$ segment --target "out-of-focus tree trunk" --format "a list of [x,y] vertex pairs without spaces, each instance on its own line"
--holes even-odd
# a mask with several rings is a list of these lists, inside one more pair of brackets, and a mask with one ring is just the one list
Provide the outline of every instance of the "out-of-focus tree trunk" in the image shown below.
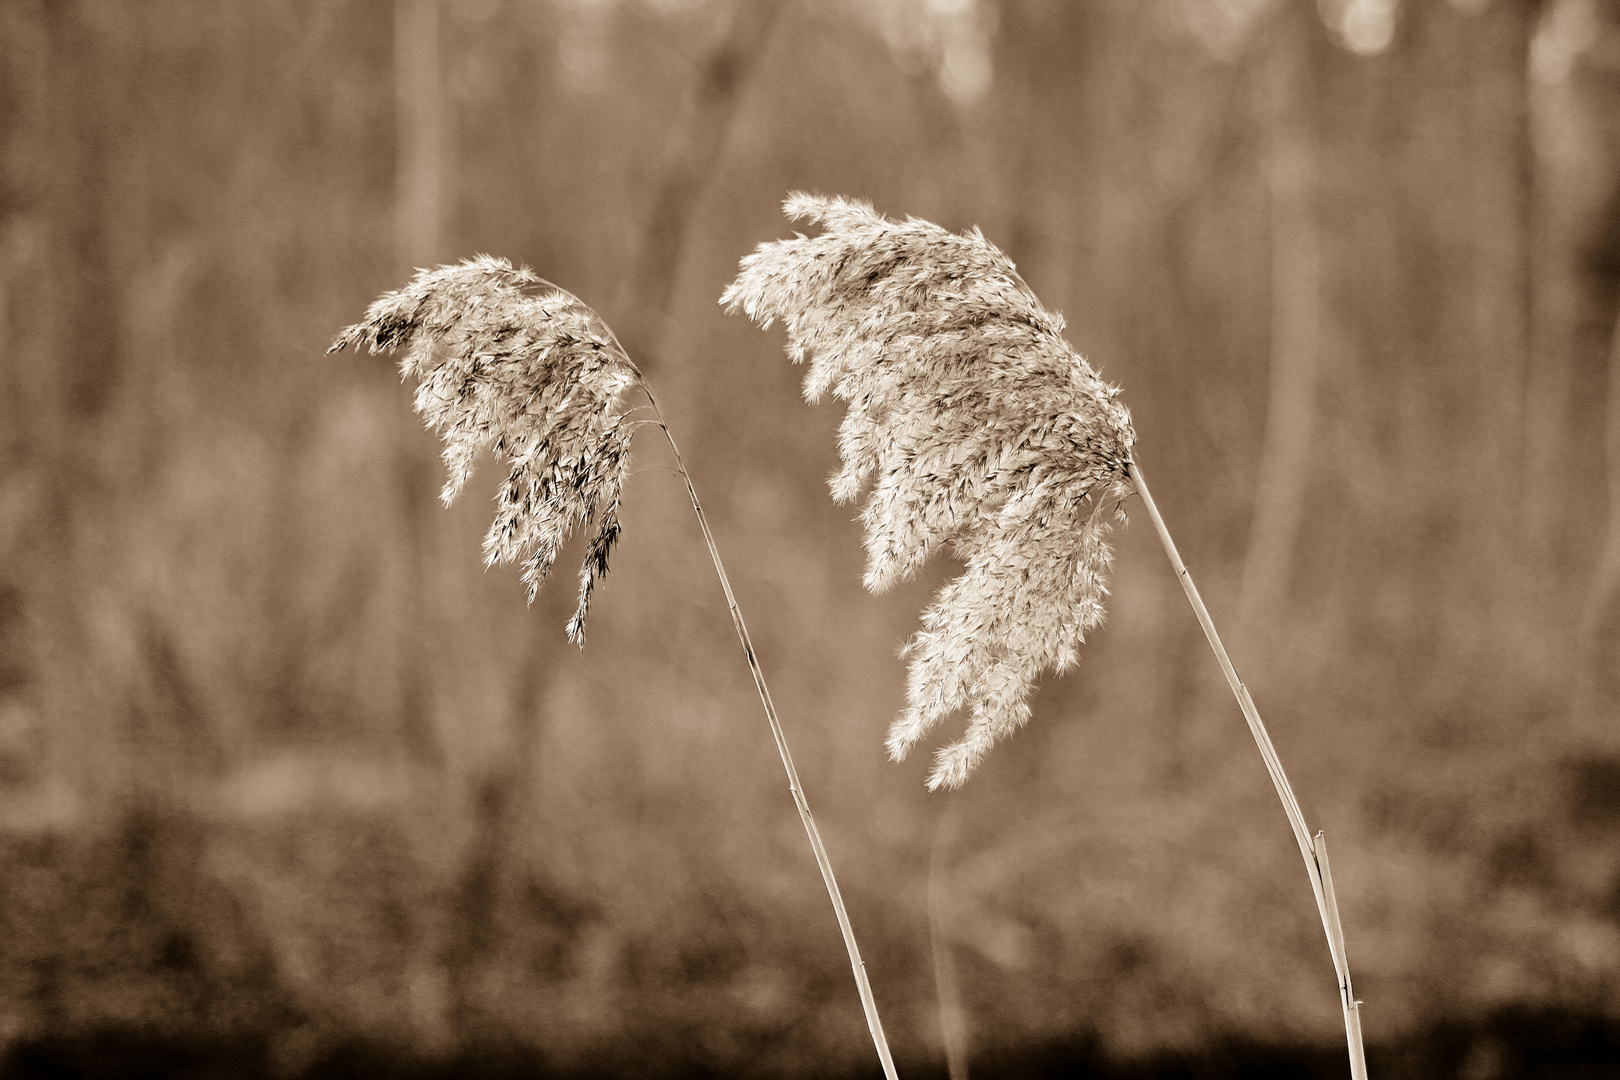
[[[399,275],[443,261],[447,155],[447,109],[443,89],[440,0],[394,0],[395,188],[393,232],[394,261]],[[465,981],[464,953],[443,942],[413,951],[407,960],[407,999],[420,1046],[430,1053],[443,1053],[460,1033],[453,1028],[461,1016],[460,991]],[[438,538],[454,532],[436,504],[429,500],[410,507],[418,522],[408,533],[417,566],[425,578],[431,561],[427,556]],[[503,840],[502,819],[483,812],[481,801],[467,858],[467,875],[474,875]],[[453,943],[474,932],[462,926],[467,917],[485,919],[487,911],[457,907],[452,925],[442,931]],[[433,592],[425,583],[415,603],[420,606],[414,622],[430,625],[435,621]],[[424,663],[418,676],[430,683],[434,675],[431,661]],[[437,952],[446,953],[441,969]]]
[[[630,315],[626,343],[632,353],[657,347],[673,291],[688,221],[721,157],[726,136],[749,75],[760,59],[781,8],[781,0],[738,0],[723,38],[705,61],[667,145],[662,174],[642,231],[639,252],[628,280],[631,294],[620,307]],[[636,360],[644,366],[657,358],[638,355]]]
[[[1474,230],[1474,339],[1480,352],[1487,429],[1496,433],[1486,447],[1488,456],[1476,470],[1470,502],[1476,506],[1480,542],[1493,544],[1493,555],[1510,562],[1519,542],[1513,522],[1491,505],[1500,491],[1516,503],[1537,479],[1527,475],[1522,435],[1529,422],[1525,386],[1536,363],[1532,345],[1534,317],[1534,161],[1531,140],[1530,88],[1526,76],[1531,16],[1523,5],[1501,5],[1473,16],[1477,28],[1469,64],[1468,124],[1475,133],[1467,197],[1475,222],[1490,223]],[[1545,595],[1548,582],[1546,561],[1521,562],[1520,579],[1494,591],[1491,608],[1495,619],[1517,618],[1534,595]]]
[[1242,572],[1237,621],[1240,634],[1249,632],[1273,610],[1286,592],[1310,471],[1321,332],[1320,276],[1321,243],[1317,219],[1317,167],[1308,42],[1287,12],[1275,23],[1275,37],[1264,63],[1265,99],[1268,105],[1265,175],[1269,206],[1271,299],[1268,401],[1253,516]]
[[1573,445],[1572,414],[1582,290],[1579,251],[1594,201],[1602,198],[1593,181],[1603,173],[1603,161],[1577,76],[1582,53],[1589,45],[1581,1],[1560,0],[1543,8],[1527,51],[1526,88],[1530,120],[1530,181],[1534,195],[1533,216],[1530,358],[1524,381],[1524,425],[1525,495],[1519,553],[1522,564],[1554,567],[1563,538],[1565,510],[1575,489],[1567,459]]
[[1605,731],[1612,727],[1610,707],[1616,688],[1612,657],[1616,639],[1616,618],[1620,611],[1620,316],[1617,317],[1610,343],[1604,429],[1604,450],[1606,517],[1604,534],[1584,611],[1581,628],[1582,664],[1578,673],[1574,707],[1575,722]]
[[[1530,106],[1536,217],[1532,353],[1525,383],[1525,450],[1528,476],[1520,557],[1556,594],[1547,628],[1560,655],[1580,656],[1571,708],[1577,723],[1605,732],[1609,726],[1605,705],[1615,691],[1611,675],[1616,607],[1620,600],[1620,386],[1620,328],[1614,312],[1614,208],[1620,201],[1615,175],[1620,145],[1615,74],[1620,55],[1620,16],[1610,6],[1575,0],[1559,0],[1542,9],[1531,39],[1526,81]],[[1588,510],[1600,497],[1608,503],[1601,515]],[[1593,568],[1583,582],[1575,568]],[[1581,543],[1601,536],[1594,551]]]
[[1585,621],[1589,637],[1602,633],[1611,618],[1620,589],[1620,316],[1611,338],[1604,433],[1607,506],[1607,521],[1604,541],[1594,578]]
[[109,140],[118,103],[105,98],[103,78],[107,63],[96,34],[86,27],[78,3],[50,3],[40,6],[47,54],[45,105],[49,115],[43,172],[51,177],[43,199],[49,224],[50,274],[55,294],[50,346],[58,378],[57,402],[69,416],[84,418],[99,413],[110,396],[118,378],[113,286],[105,224],[106,202],[116,185],[108,174]]
[[404,268],[427,266],[443,257],[443,225],[446,178],[447,119],[440,52],[440,0],[395,0],[396,193],[394,230],[396,260]]

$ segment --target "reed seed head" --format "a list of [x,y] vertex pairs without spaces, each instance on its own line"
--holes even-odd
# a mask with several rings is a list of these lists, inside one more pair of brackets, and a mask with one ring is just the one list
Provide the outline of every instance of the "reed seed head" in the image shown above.
[[888,220],[864,202],[794,193],[783,206],[789,216],[821,225],[819,235],[766,243],[746,258],[720,301],[766,327],[781,319],[791,359],[810,362],[803,392],[812,403],[828,391],[849,404],[837,440],[843,467],[829,482],[836,501],[849,502],[871,483],[862,514],[868,559],[864,584],[876,593],[909,576],[942,544],[963,562],[965,570],[939,592],[903,653],[909,661],[907,706],[891,727],[886,744],[891,757],[900,761],[940,721],[961,709],[969,712],[966,735],[937,753],[929,789],[958,787],[993,744],[1027,722],[1029,690],[1040,673],[1072,666],[1085,634],[1103,619],[1111,517],[1120,516],[1134,431],[1118,395],[1064,339],[1062,317],[1043,308],[1006,256],[975,230],[957,236],[925,220]]
[[427,425],[442,435],[448,478],[440,496],[448,506],[470,476],[476,456],[487,449],[510,466],[497,498],[497,513],[484,541],[485,565],[518,561],[531,604],[564,543],[575,530],[595,525],[580,571],[578,606],[566,628],[570,641],[583,642],[583,626],[595,584],[606,574],[612,548],[620,532],[619,510],[632,430],[619,398],[640,376],[603,320],[575,296],[500,258],[483,257],[419,272],[410,284],[373,302],[362,321],[342,331],[328,352],[366,345],[373,353],[403,349],[401,375],[418,379],[414,406]]

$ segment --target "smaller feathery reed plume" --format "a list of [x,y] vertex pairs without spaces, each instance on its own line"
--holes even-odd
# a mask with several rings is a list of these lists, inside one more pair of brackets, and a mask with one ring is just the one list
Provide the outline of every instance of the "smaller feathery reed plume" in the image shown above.
[[1108,505],[1118,515],[1134,433],[1117,388],[1108,385],[1063,339],[1063,319],[1041,305],[1008,259],[976,230],[959,236],[923,220],[890,221],[862,201],[795,194],[784,203],[788,216],[821,224],[820,235],[761,244],[720,299],[765,326],[782,319],[793,361],[810,360],[804,393],[812,403],[828,390],[849,405],[838,436],[843,468],[829,481],[836,501],[851,501],[870,478],[873,486],[862,513],[868,557],[865,585],[876,593],[909,576],[941,545],[948,545],[966,564],[963,573],[941,590],[905,651],[910,660],[906,708],[891,727],[886,746],[900,760],[941,720],[964,707],[971,712],[965,736],[938,752],[929,788],[958,788],[992,745],[1027,722],[1029,689],[1041,672],[1071,667],[1086,633],[1102,622],[1110,557]]
[[566,628],[568,639],[580,644],[594,586],[607,572],[610,553],[620,533],[620,503],[633,427],[619,401],[639,375],[598,315],[571,294],[502,259],[483,256],[459,264],[422,271],[408,286],[375,300],[362,321],[343,330],[328,352],[367,345],[373,353],[406,349],[400,364],[402,377],[418,377],[414,408],[443,438],[448,478],[440,497],[448,506],[470,477],[477,453],[487,450],[509,461],[509,472],[499,492],[496,517],[484,540],[485,565],[518,561],[531,604],[563,545],[575,530],[596,524],[580,570],[578,605]]
[[762,669],[689,472],[652,390],[607,323],[578,297],[505,260],[484,256],[420,273],[409,285],[375,300],[361,322],[345,329],[327,352],[368,345],[372,353],[405,349],[401,377],[417,376],[416,410],[445,440],[443,458],[450,474],[441,496],[448,505],[468,479],[477,453],[487,450],[511,463],[500,491],[497,514],[484,542],[486,565],[519,560],[531,603],[563,545],[575,530],[597,524],[581,568],[578,607],[566,626],[569,640],[583,644],[583,626],[595,584],[607,573],[609,554],[620,533],[620,502],[634,427],[620,397],[632,385],[644,394],[686,490],[706,545],[844,941],[871,1036],[887,1080],[897,1077],[870,983],[824,842],[814,821]]

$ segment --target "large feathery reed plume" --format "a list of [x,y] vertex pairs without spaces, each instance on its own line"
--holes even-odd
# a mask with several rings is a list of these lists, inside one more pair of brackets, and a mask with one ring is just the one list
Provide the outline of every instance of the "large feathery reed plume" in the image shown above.
[[1063,319],[1042,307],[1006,257],[976,231],[958,236],[920,219],[890,222],[864,203],[794,194],[784,206],[788,215],[822,224],[821,235],[762,244],[721,298],[765,326],[782,319],[793,361],[810,361],[804,395],[814,403],[828,390],[849,404],[838,438],[843,467],[829,482],[835,499],[847,503],[873,482],[862,515],[868,561],[864,584],[877,592],[909,576],[941,545],[949,545],[965,564],[961,575],[943,587],[905,651],[910,660],[906,708],[891,726],[886,746],[900,760],[941,720],[962,708],[971,712],[965,737],[938,752],[929,788],[958,788],[992,745],[1028,721],[1030,687],[1041,673],[1071,667],[1086,633],[1103,619],[1111,518],[1129,490],[1124,480],[1135,433],[1116,389],[1105,383],[1062,337]]
[[812,403],[828,390],[849,405],[838,436],[843,469],[830,480],[835,500],[852,500],[870,478],[873,486],[862,513],[868,561],[865,584],[875,592],[910,574],[940,545],[949,545],[966,566],[922,615],[922,628],[909,643],[907,706],[891,726],[886,746],[900,760],[940,720],[963,708],[970,712],[966,736],[938,752],[929,788],[957,788],[992,744],[1027,721],[1029,688],[1041,672],[1069,667],[1086,632],[1101,622],[1109,560],[1107,508],[1139,494],[1264,759],[1307,867],[1337,974],[1353,1077],[1367,1076],[1360,1027],[1323,835],[1310,833],[1252,697],[1240,681],[1142,476],[1128,414],[1112,388],[1062,339],[1062,318],[1043,308],[1009,259],[975,230],[959,236],[923,220],[890,221],[864,202],[794,193],[783,204],[787,215],[821,225],[819,235],[765,243],[746,259],[720,300],[765,326],[783,321],[793,362],[810,361],[804,393]]
[[373,352],[406,350],[400,365],[402,376],[419,379],[414,406],[429,426],[443,435],[448,478],[441,496],[448,505],[470,476],[475,456],[487,450],[510,465],[498,497],[497,514],[484,542],[486,564],[519,561],[530,602],[572,532],[595,525],[580,572],[578,605],[566,628],[569,639],[580,644],[594,586],[607,572],[609,554],[620,533],[619,508],[635,421],[621,402],[625,391],[635,386],[644,395],[672,453],[708,549],[845,944],[871,1035],[887,1080],[897,1076],[851,924],[828,855],[800,783],[776,709],[691,477],[651,388],[604,320],[578,297],[505,260],[483,256],[456,265],[421,271],[409,285],[375,300],[362,321],[343,330],[328,352],[365,345]]

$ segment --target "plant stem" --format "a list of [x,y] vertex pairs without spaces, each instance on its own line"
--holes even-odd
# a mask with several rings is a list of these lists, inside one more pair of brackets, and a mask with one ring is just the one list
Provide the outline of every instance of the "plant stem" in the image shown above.
[[1368,1080],[1358,1002],[1354,997],[1341,922],[1329,868],[1325,839],[1321,831],[1312,836],[1263,722],[1249,692],[1239,678],[1234,667],[1143,478],[1139,465],[1133,459],[1128,466],[1135,490],[1140,495],[1172,565],[1245,718],[1276,789],[1306,865],[1338,979],[1353,1080]]
[[960,986],[952,948],[951,931],[947,924],[946,901],[946,851],[955,836],[955,798],[948,795],[937,826],[930,852],[927,883],[927,912],[941,1034],[946,1058],[948,1080],[969,1080],[965,1017],[961,1002]]
[[899,1080],[877,1010],[873,993],[830,860],[804,794],[781,724],[739,607],[692,480],[659,406],[644,378],[640,378],[640,387],[647,396],[659,427],[663,432],[673,454],[677,470],[682,478],[722,588],[729,610],[789,782],[789,788],[808,837],[836,916],[850,960],[867,1023],[887,1080]]

